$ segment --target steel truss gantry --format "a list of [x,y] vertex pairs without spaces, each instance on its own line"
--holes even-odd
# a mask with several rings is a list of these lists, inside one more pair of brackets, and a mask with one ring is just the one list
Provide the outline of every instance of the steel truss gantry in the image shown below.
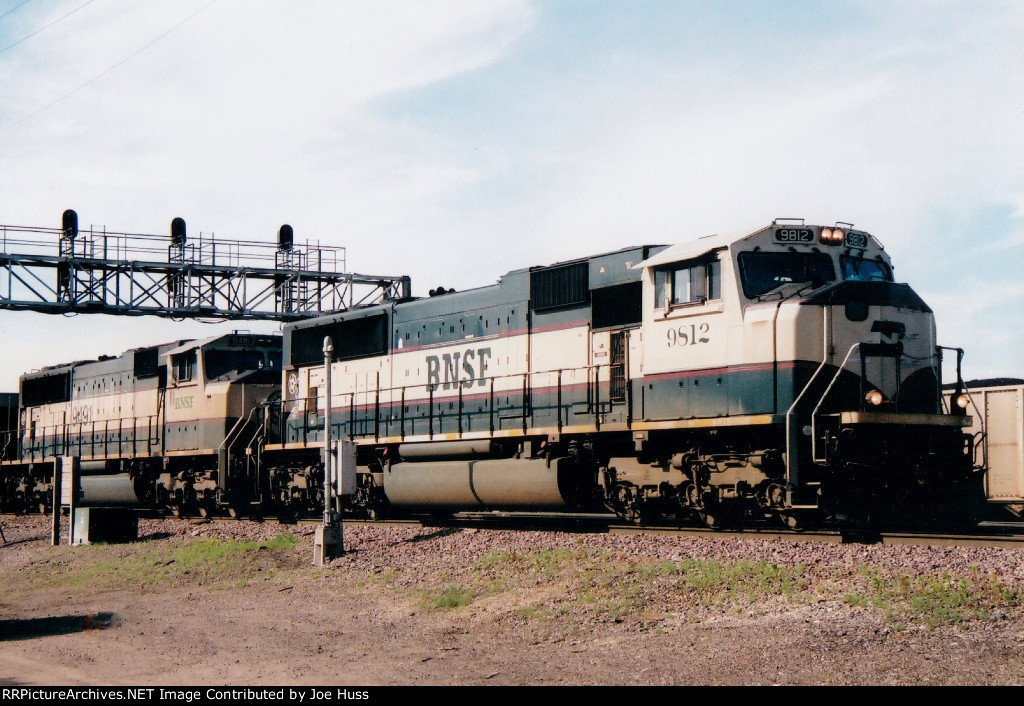
[[345,273],[345,248],[315,244],[295,245],[290,226],[281,226],[277,243],[218,239],[206,233],[191,241],[186,238],[184,220],[173,220],[170,240],[165,236],[108,232],[105,228],[78,229],[76,213],[66,211],[62,228],[0,226],[0,309],[28,310],[47,313],[89,313],[242,320],[297,320],[411,295],[407,276],[375,276]]

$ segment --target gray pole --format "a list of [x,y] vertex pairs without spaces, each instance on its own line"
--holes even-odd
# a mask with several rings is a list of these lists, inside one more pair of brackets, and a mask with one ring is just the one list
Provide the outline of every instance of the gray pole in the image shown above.
[[332,489],[331,485],[332,475],[331,430],[330,412],[331,394],[331,367],[333,348],[332,338],[327,335],[324,339],[323,346],[325,375],[324,388],[325,399],[324,408],[325,418],[324,443],[324,526],[329,527],[333,525],[331,512],[332,504]]
[[323,461],[324,471],[324,504],[323,525],[317,528],[314,538],[314,563],[318,566],[322,566],[328,561],[341,555],[344,551],[341,533],[341,524],[332,508],[332,478],[333,456],[331,446],[331,366],[333,350],[333,344],[330,337],[325,337],[323,345],[324,359],[324,449]]

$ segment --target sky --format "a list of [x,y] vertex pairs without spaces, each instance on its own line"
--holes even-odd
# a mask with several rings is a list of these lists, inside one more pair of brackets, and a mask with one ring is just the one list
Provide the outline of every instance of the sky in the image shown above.
[[[293,225],[295,239],[345,247],[350,272],[410,276],[417,297],[440,285],[461,290],[491,284],[507,271],[648,243],[677,243],[707,234],[765,226],[777,217],[802,217],[809,223],[849,222],[879,238],[893,259],[897,281],[909,283],[935,311],[939,344],[965,348],[965,378],[1024,376],[1024,4],[1018,0],[821,2],[600,0],[378,0],[177,0],[173,3],[120,0],[0,0],[0,225],[59,227],[62,211],[75,208],[81,223],[120,232],[164,234],[175,216],[217,238],[274,241],[282,223]],[[0,310],[0,390],[16,390],[20,373],[48,365],[234,329],[272,331],[277,324],[174,322],[153,317],[57,316]]]

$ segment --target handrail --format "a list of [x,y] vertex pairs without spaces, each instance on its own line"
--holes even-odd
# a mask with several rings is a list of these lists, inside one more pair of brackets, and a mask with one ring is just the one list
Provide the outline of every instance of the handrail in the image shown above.
[[[382,433],[381,407],[387,406],[394,412],[388,422],[398,424],[395,435],[402,439],[411,434],[409,425],[426,424],[425,436],[429,439],[444,431],[445,419],[452,419],[455,427],[451,431],[461,436],[468,431],[467,421],[477,415],[487,414],[487,428],[491,434],[496,430],[499,418],[497,399],[500,394],[518,392],[524,402],[515,411],[515,417],[519,418],[523,434],[528,433],[533,407],[531,400],[536,395],[534,380],[538,377],[551,377],[554,383],[546,393],[554,396],[557,409],[553,423],[560,431],[565,422],[564,379],[570,373],[578,374],[575,384],[582,384],[587,391],[586,410],[599,428],[604,414],[616,403],[610,399],[602,399],[599,386],[612,384],[604,372],[614,367],[610,363],[492,376],[488,377],[486,390],[479,393],[486,402],[486,411],[470,412],[466,410],[464,381],[448,382],[449,395],[440,396],[435,393],[443,387],[443,383],[431,382],[382,388],[378,386],[360,390],[332,393],[329,410],[348,409],[347,427],[354,436],[373,436],[376,441],[386,434]],[[302,405],[306,422],[292,431],[299,434],[297,441],[308,443],[310,433],[318,433],[323,424],[320,410],[313,403],[321,400],[320,395],[283,400],[279,413],[279,421],[285,442],[288,417],[298,405]],[[405,409],[410,404],[427,406],[424,416],[410,417]],[[435,405],[442,400],[453,404],[454,414],[448,415],[440,412]],[[410,391],[423,390],[423,396],[410,399]],[[357,414],[356,407],[366,411],[372,408],[373,419],[367,414]],[[312,409],[317,409],[314,421],[308,418]],[[631,422],[632,417],[630,409],[627,414]],[[358,423],[361,431],[354,433]],[[499,389],[502,382],[506,383],[503,389]]]
[[231,461],[231,450],[237,440],[241,435],[244,429],[248,426],[259,409],[258,405],[250,408],[248,415],[238,418],[232,428],[225,436],[217,450],[218,472],[219,470],[218,485],[222,490],[227,490],[228,471]]
[[816,423],[819,410],[830,392],[835,383],[845,368],[845,366],[854,350],[860,347],[861,343],[858,342],[851,345],[842,363],[837,369],[835,374],[813,410],[811,416],[811,442],[812,460],[816,463],[822,463],[828,460],[823,457],[819,458],[817,454],[817,442]]
[[[867,355],[878,355],[880,349],[884,348],[889,344],[878,344],[867,342],[857,342],[852,345],[842,363],[837,369],[835,374],[812,412],[811,419],[812,438],[811,442],[812,460],[816,463],[826,463],[829,459],[823,455],[819,457],[818,447],[817,423],[819,416],[819,411],[842,373],[854,350],[859,348],[861,356],[861,372],[860,376],[861,392],[861,404],[863,410],[863,388],[866,378],[865,359]],[[896,354],[892,356],[895,360],[895,367],[896,393],[893,399],[898,406],[899,400],[900,378],[900,359],[902,355],[902,347],[897,344],[893,349]]]
[[798,454],[794,453],[795,444],[793,440],[794,432],[792,423],[796,413],[796,408],[817,377],[827,364],[830,356],[830,348],[829,337],[830,333],[829,320],[830,307],[823,307],[823,359],[804,387],[787,410],[786,415],[785,429],[786,435],[786,463],[785,478],[787,487],[791,489],[799,484],[799,463]]
[[[155,415],[145,415],[101,420],[103,438],[97,442],[97,419],[86,422],[67,422],[20,429],[19,437],[20,455],[34,461],[69,453],[77,448],[77,456],[82,457],[86,449],[95,457],[98,445],[106,455],[118,458],[139,453],[140,449],[151,454],[154,442],[159,439],[159,430],[154,428]],[[110,440],[111,428],[116,425],[117,441]],[[109,447],[116,447],[116,452],[108,452]],[[145,435],[139,434],[144,429]]]
[[232,437],[238,434],[240,426],[247,424],[252,415],[253,408],[250,412],[249,416],[245,418],[241,417],[238,418],[233,426],[228,432],[221,443],[218,447],[218,454],[226,449],[228,445],[232,441]]

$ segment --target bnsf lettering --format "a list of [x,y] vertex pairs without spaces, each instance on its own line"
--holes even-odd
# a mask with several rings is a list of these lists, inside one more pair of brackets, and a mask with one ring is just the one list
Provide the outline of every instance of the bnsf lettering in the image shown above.
[[[439,386],[443,389],[448,390],[460,384],[464,387],[470,387],[474,385],[483,386],[485,382],[488,360],[491,356],[491,348],[481,348],[477,349],[468,349],[463,352],[447,353],[438,356],[434,355],[426,357],[427,373],[427,384],[435,388]],[[441,378],[443,373],[443,382]]]
[[193,407],[193,403],[194,399],[193,396],[188,396],[186,397],[176,397],[174,400],[174,409],[188,409]]

